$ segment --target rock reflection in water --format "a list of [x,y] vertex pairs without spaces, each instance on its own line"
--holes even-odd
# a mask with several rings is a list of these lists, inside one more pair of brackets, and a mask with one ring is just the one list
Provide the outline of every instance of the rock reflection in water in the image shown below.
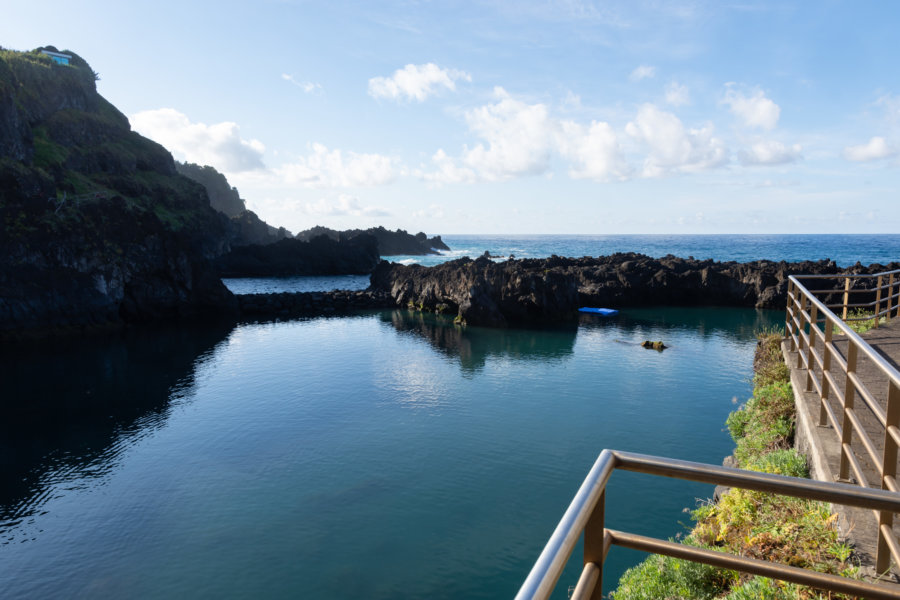
[[783,322],[783,312],[763,309],[752,310],[729,307],[654,307],[622,309],[618,316],[606,317],[584,314],[579,315],[579,326],[589,329],[614,326],[625,332],[639,331],[650,329],[662,333],[669,331],[689,331],[701,338],[719,336],[739,341],[753,340],[760,331],[780,326]]
[[549,362],[567,359],[573,354],[577,331],[577,323],[573,322],[569,324],[545,329],[506,329],[456,326],[452,317],[406,310],[395,310],[381,314],[382,321],[390,323],[397,331],[412,333],[422,337],[443,354],[459,360],[463,373],[475,372],[483,368],[490,357],[503,357],[521,360]]
[[102,478],[113,469],[118,456],[138,439],[161,426],[167,418],[172,399],[186,394],[194,384],[193,377],[196,367],[229,333],[231,326],[177,327],[137,328],[118,333],[84,339],[67,338],[0,346],[0,363],[5,364],[0,409],[5,418],[0,419],[0,532],[38,512],[51,487],[65,481]]

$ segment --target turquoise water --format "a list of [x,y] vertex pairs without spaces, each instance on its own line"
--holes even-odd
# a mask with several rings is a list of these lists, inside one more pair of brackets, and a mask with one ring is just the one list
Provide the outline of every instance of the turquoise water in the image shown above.
[[[138,329],[108,338],[0,347],[4,376],[0,438],[0,595],[5,598],[299,597],[304,598],[497,598],[513,596],[601,448],[612,448],[718,463],[733,447],[723,425],[728,412],[749,395],[755,330],[780,319],[778,312],[708,309],[633,309],[611,319],[586,316],[569,328],[538,330],[459,329],[443,318],[397,311],[222,328]],[[616,472],[608,498],[608,526],[667,538],[683,531],[683,509],[712,494],[712,487]],[[609,582],[642,555],[613,548],[605,576]],[[643,339],[662,339],[672,347],[661,354],[638,347]],[[560,581],[560,598],[581,570],[575,564]]]

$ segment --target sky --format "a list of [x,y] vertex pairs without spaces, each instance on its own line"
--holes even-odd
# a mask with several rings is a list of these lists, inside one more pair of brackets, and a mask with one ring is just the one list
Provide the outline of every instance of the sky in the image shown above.
[[79,53],[99,74],[98,91],[127,115],[134,130],[166,146],[178,160],[210,165],[222,172],[261,219],[296,232],[317,225],[341,229],[381,226],[438,234],[792,233],[897,233],[900,229],[897,193],[900,175],[900,3],[814,1],[498,1],[494,2],[231,0],[28,2],[3,1],[0,46],[23,51],[47,44]]

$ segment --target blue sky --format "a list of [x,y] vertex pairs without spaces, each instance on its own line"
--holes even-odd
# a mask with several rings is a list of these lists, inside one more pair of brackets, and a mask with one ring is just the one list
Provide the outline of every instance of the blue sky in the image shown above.
[[224,173],[261,218],[296,232],[317,224],[340,228],[382,226],[435,233],[887,233],[900,231],[897,191],[900,180],[900,35],[900,2],[677,2],[641,1],[451,2],[155,1],[66,3],[53,1],[9,3],[0,24],[0,45],[19,50],[50,44],[80,53],[100,75],[99,91],[129,117],[133,128],[165,145],[178,159],[212,165]]

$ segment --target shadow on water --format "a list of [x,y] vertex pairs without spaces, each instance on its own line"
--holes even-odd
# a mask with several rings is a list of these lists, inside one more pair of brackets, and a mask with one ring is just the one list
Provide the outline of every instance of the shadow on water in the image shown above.
[[563,360],[573,355],[578,323],[572,323],[551,328],[537,329],[499,329],[476,327],[462,327],[454,325],[453,317],[403,310],[395,310],[380,314],[382,321],[391,324],[397,332],[414,334],[423,338],[441,353],[448,357],[459,360],[461,370],[465,374],[472,374],[484,368],[488,358],[509,358],[514,360],[548,362]]
[[201,326],[160,326],[130,329],[119,333],[82,339],[69,338],[0,346],[0,364],[4,365],[3,388],[0,410],[4,416],[0,423],[0,524],[13,525],[39,510],[50,486],[73,477],[102,477],[111,470],[117,454],[123,450],[118,441],[125,434],[145,435],[164,423],[170,411],[172,397],[182,396],[193,387],[196,368],[231,331],[231,325],[207,325]]

